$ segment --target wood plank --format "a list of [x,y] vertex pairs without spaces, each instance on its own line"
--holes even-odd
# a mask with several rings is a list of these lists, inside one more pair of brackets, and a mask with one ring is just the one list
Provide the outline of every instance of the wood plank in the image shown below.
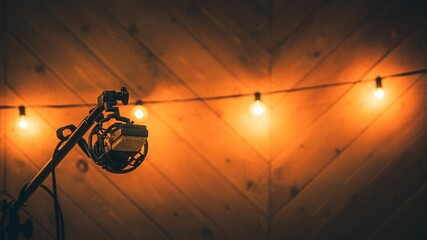
[[427,200],[427,184],[423,184],[425,185],[418,191],[400,208],[395,212],[371,235],[370,235],[368,239],[424,239],[427,235],[426,228],[427,230],[427,218],[426,220],[427,212],[426,204]]
[[[424,76],[414,84],[383,113],[379,115],[369,127],[362,131],[347,149],[340,154],[332,163],[328,165],[300,192],[295,192],[295,198],[282,209],[273,219],[273,235],[277,240],[282,237],[312,239],[318,237],[324,227],[329,225],[333,219],[339,215],[348,204],[354,204],[355,200],[366,195],[361,196],[363,189],[370,185],[376,177],[380,174],[411,144],[411,140],[425,127],[425,120],[427,112],[423,103],[427,96],[427,82]],[[352,215],[350,211],[347,216],[351,219]],[[346,231],[347,227],[336,231]],[[328,239],[338,235],[328,235]],[[393,187],[394,185],[380,186],[383,187]],[[393,204],[391,200],[386,203],[383,204]],[[293,221],[285,221],[290,218]],[[419,171],[424,171],[421,167]],[[306,231],[307,227],[311,231]],[[370,221],[366,219],[362,221]]]
[[[256,237],[264,233],[260,231],[266,226],[264,217],[252,207],[245,199],[240,196],[214,172],[203,162],[186,166],[192,168],[181,171],[176,170],[182,162],[177,162],[178,166],[167,160],[168,171],[162,170],[167,176],[175,176],[177,173],[176,179],[184,172],[188,172],[189,179],[186,180],[203,183],[198,189],[191,188],[189,189],[183,188],[183,190],[192,201],[179,202],[175,204],[193,205],[195,203],[210,212],[216,210],[214,220],[223,226],[233,234],[247,234],[249,231],[241,231],[249,225]],[[121,223],[114,223],[114,220],[121,221],[127,221],[119,219],[130,218],[135,214],[115,212],[113,209],[115,205],[123,207],[122,211],[127,212],[123,205],[127,206],[126,202],[119,197],[111,193],[112,189],[107,184],[103,185],[104,180],[100,177],[92,177],[92,174],[98,175],[94,172],[90,171],[86,173],[76,171],[75,169],[79,162],[80,156],[71,153],[58,169],[58,176],[61,176],[62,181],[68,192],[77,194],[78,198],[74,200],[76,202],[89,213],[95,211],[94,215],[103,215],[96,219],[102,218],[99,222],[103,227],[114,224],[111,235],[120,230]],[[228,238],[226,234],[217,229],[215,225],[211,226],[200,218],[204,217],[197,213],[192,215],[193,220],[185,219],[185,226],[177,225],[174,212],[177,212],[174,203],[170,212],[170,218],[175,219],[169,226],[167,221],[165,222],[163,215],[159,216],[157,214],[158,208],[168,208],[164,206],[159,206],[151,208],[145,210],[168,230],[175,234],[184,238],[188,232],[183,231],[191,229],[194,234],[208,231],[223,239]],[[160,148],[159,152],[164,152],[163,146],[172,146],[180,141],[160,132],[157,137],[160,140],[154,141],[150,140],[151,145],[150,156],[154,160],[148,159],[148,162],[159,159],[170,159],[177,156],[191,156],[192,152],[188,150],[184,152],[176,151],[171,151],[172,157],[164,158],[164,155],[156,156],[155,151],[153,156],[153,149]],[[144,202],[139,205],[139,197],[157,195],[151,191],[143,192],[136,196],[132,194],[135,191],[141,191],[139,185],[134,191],[135,185],[129,185],[129,179],[120,179],[112,178],[112,182],[116,184],[121,181],[120,189],[122,189],[133,199],[138,202],[138,206],[145,209],[147,205],[153,204]],[[152,181],[153,187],[163,189],[169,187],[160,184],[170,184],[167,182],[162,182],[156,179],[165,175],[159,175],[152,180],[148,175],[141,180],[141,184]],[[175,190],[169,189],[162,198],[177,199],[176,194],[182,194]],[[217,202],[213,200],[206,202],[207,196],[222,196],[221,201]],[[43,154],[38,151],[38,147],[34,147],[28,154],[33,154],[37,156]],[[54,136],[54,132],[48,133],[48,129],[41,128],[40,130],[47,135]],[[173,177],[171,181],[181,187],[181,183]],[[182,210],[184,212],[179,214],[188,215],[191,208]],[[53,142],[56,140],[46,137],[48,142]],[[154,201],[157,199],[153,197],[145,201]],[[171,139],[171,143],[165,142],[165,139]],[[156,129],[166,129],[166,127],[157,127]],[[103,189],[109,189],[107,193],[104,193]],[[141,224],[141,221],[134,221],[134,223]],[[199,222],[204,223],[199,228]],[[109,224],[105,224],[103,217]],[[114,219],[107,218],[111,215]],[[39,129],[42,123],[38,123]],[[198,168],[201,171],[194,171]],[[115,216],[124,214],[125,216]],[[146,236],[146,234],[137,236]],[[219,186],[214,188],[211,186]],[[224,213],[223,217],[220,213]]]
[[[273,181],[276,186],[273,194],[274,198],[273,209],[276,211],[294,197],[291,188],[301,190],[312,178],[351,144],[354,139],[376,118],[379,113],[400,96],[401,92],[409,86],[416,77],[394,80],[384,83],[387,87],[387,97],[380,102],[373,97],[374,83],[360,85],[353,87],[347,87],[347,94],[338,100],[324,115],[317,119],[315,123],[280,156],[278,161],[273,164],[273,168],[277,173]],[[422,37],[427,34],[423,27],[419,27],[415,33],[397,49],[368,74],[368,77],[373,77],[380,72],[386,74],[420,68],[427,62],[425,55],[427,48],[416,48],[412,46],[420,46],[426,40]],[[329,91],[336,91],[333,89],[322,90],[324,100]],[[354,113],[357,108],[358,114]],[[344,91],[340,87],[339,91]]]
[[[379,173],[371,183],[359,192],[355,193],[352,200],[336,215],[331,220],[331,221],[316,237],[322,238],[326,236],[332,239],[366,239],[386,218],[397,209],[421,187],[426,183],[427,169],[427,164],[425,160],[427,153],[425,146],[427,139],[427,127],[424,121],[424,128],[419,127],[413,130],[420,134],[420,136],[413,136],[410,146],[397,156],[396,159],[389,158],[390,164],[383,172]],[[418,110],[426,112],[426,108],[424,107]],[[422,225],[423,220],[419,219],[417,222]],[[427,95],[424,93],[424,100]],[[383,200],[388,198],[388,202]],[[424,228],[424,234],[427,233]],[[424,223],[426,219],[424,215]]]
[[[49,71],[47,66],[32,55],[29,52],[15,36],[8,34],[8,51],[7,55],[8,67],[8,75],[6,81],[9,87],[14,89],[15,92],[19,92],[20,96],[26,101],[30,101],[36,105],[53,104],[72,104],[80,101],[79,96],[75,93],[68,91],[67,86],[63,84],[60,80],[56,79],[54,75]],[[55,89],[55,91],[49,91],[49,89]]]
[[[401,42],[420,21],[423,17],[423,7],[413,1],[408,4],[401,1],[393,1],[388,4],[386,8],[382,8],[373,16],[335,51],[303,80],[298,86],[300,87],[334,82],[355,80],[368,77],[374,77],[383,73],[377,72],[367,76],[368,71],[377,65],[379,61],[383,58]],[[277,105],[274,106],[272,111],[274,116],[272,124],[273,140],[273,144],[272,149],[273,159],[280,158],[278,154],[282,152],[304,133],[313,123],[317,121],[320,117],[339,97],[343,95],[348,88],[344,87],[340,87],[333,90],[317,90],[299,94],[286,94]],[[395,15],[397,11],[404,16],[408,13],[407,17],[397,19]],[[377,34],[379,28],[385,34]],[[317,105],[313,108],[306,107],[306,105]],[[391,37],[390,33],[396,33]],[[288,125],[286,128],[282,127]]]
[[[186,194],[196,205],[228,233],[234,239],[262,239],[266,237],[267,233],[267,220],[265,215],[261,214],[258,210],[253,208],[246,198],[245,198],[233,187],[231,187],[218,171],[209,171],[211,165],[207,161],[203,161],[204,155],[196,153],[175,131],[165,126],[160,119],[155,119],[159,126],[155,127],[156,131],[151,136],[151,142],[157,143],[150,148],[152,160],[151,163]],[[234,174],[250,175],[251,171],[257,171],[248,166],[241,166],[241,170]],[[247,188],[259,188],[257,179],[254,179],[252,185]],[[229,165],[235,164],[230,160]]]
[[[199,209],[194,207],[193,202],[182,194],[182,192],[173,187],[170,182],[166,181],[163,175],[156,170],[148,161],[152,161],[152,159],[147,159],[145,163],[138,170],[140,173],[129,174],[121,176],[115,175],[110,178],[131,197],[135,199],[135,203],[141,208],[148,212],[151,216],[159,222],[174,239],[205,239],[213,236],[222,239],[228,239],[230,238],[226,232],[220,228]],[[128,184],[131,182],[133,185]]]
[[[75,238],[108,239],[112,239],[105,231],[96,224],[77,206],[67,197],[61,195],[62,191],[60,189],[60,200],[66,224],[65,229],[66,238]],[[37,168],[31,163],[29,159],[22,155],[15,145],[10,144],[8,140],[7,148],[8,150],[6,169],[7,167],[6,176],[6,191],[12,196],[18,196],[20,189],[30,178],[36,174]],[[54,235],[55,233],[55,224],[53,206],[52,201],[49,195],[41,191],[37,191],[29,200],[25,208],[31,215]]]
[[[202,108],[193,108],[186,103],[181,104],[170,104],[153,106],[156,112],[163,113],[164,119],[168,119],[169,125],[182,138],[205,160],[209,161],[210,165],[218,171],[242,193],[256,205],[259,210],[265,214],[268,208],[268,166],[264,159],[257,154],[252,147],[244,143],[241,138],[217,117],[213,116],[209,110]],[[256,132],[256,122],[248,122],[240,125],[253,126],[251,130],[254,134],[265,135],[265,132]],[[175,124],[170,124],[171,119],[175,120]],[[150,126],[155,122],[150,119]],[[156,127],[153,131],[160,131]],[[246,107],[246,117],[248,111]]]
[[180,24],[191,34],[216,58],[232,73],[249,85],[255,85],[260,89],[266,89],[269,85],[269,63],[270,57],[269,53],[238,24],[213,2],[207,1],[199,1],[196,3],[191,0],[182,1],[170,0],[162,0],[161,3],[170,14],[177,19],[176,21]]
[[[168,227],[174,229],[168,230],[172,232],[179,232],[176,234],[183,234],[182,229],[184,229],[184,227],[178,228],[176,222],[176,218],[173,223],[171,223]],[[193,221],[202,223],[206,221],[203,220],[201,220],[206,217],[202,216],[196,212],[196,213],[192,215],[198,215],[201,219],[194,219]],[[212,230],[209,231],[213,232],[212,231],[216,233],[217,235],[221,235],[219,229],[217,232],[214,227],[211,227]],[[188,226],[192,228],[194,227],[198,227],[198,224],[194,224],[192,225]],[[202,224],[205,226],[213,225],[207,221],[207,223]],[[251,209],[254,211],[254,207],[253,209],[252,205],[250,210],[249,208],[249,212],[251,212]],[[188,221],[184,223],[188,224]],[[165,220],[166,224],[168,223]],[[177,196],[173,197],[176,198],[176,197]],[[170,215],[173,216],[173,214]],[[155,210],[150,210],[153,211]],[[241,211],[244,212],[246,211]],[[233,191],[235,191],[234,189]],[[246,207],[245,205],[244,207]],[[194,209],[193,211],[195,211]],[[162,223],[164,223],[163,221]]]
[[85,1],[71,1],[67,2],[49,1],[42,1],[46,8],[39,8],[38,14],[46,14],[54,17],[53,21],[57,20],[61,24],[64,29],[69,29],[74,36],[81,40],[100,61],[102,63],[116,75],[123,79],[131,93],[132,99],[140,99],[149,100],[154,97],[157,100],[162,99],[177,98],[190,94],[175,75],[154,55],[152,51],[134,39],[130,33],[118,24],[101,10],[89,2]]
[[[76,42],[71,36],[63,37],[66,32],[61,26],[51,20],[48,14],[37,14],[41,7],[31,1],[22,1],[8,1],[8,24],[12,33],[28,45],[35,54],[51,69],[55,69],[58,78],[71,90],[73,85],[77,90],[73,90],[81,97],[82,101],[91,102],[99,95],[98,89],[120,89],[124,84],[110,74],[112,73],[101,66],[97,59],[90,55],[84,47]],[[43,31],[48,25],[49,31]]]
[[[82,163],[84,156],[81,152],[73,151],[58,169],[58,174],[65,179],[64,186],[65,192],[69,194],[74,201],[88,213],[94,216],[104,214],[97,219],[101,225],[109,229],[111,235],[117,237],[125,237],[131,239],[136,239],[142,236],[158,239],[165,239],[165,235],[133,204],[117,189],[112,188],[106,194],[98,187],[111,185],[103,175],[98,172],[91,173],[91,178],[86,178],[86,171],[79,171],[79,167]],[[44,104],[53,102],[62,103],[60,96],[56,96],[57,93],[47,94],[45,85],[60,90],[64,101],[72,99],[73,94],[57,85],[57,81],[50,71],[46,70],[41,73],[34,70],[34,66],[42,65],[18,43],[11,38],[9,52],[9,78],[15,80],[8,85],[17,86],[15,90],[19,95],[23,96],[24,102],[32,104]],[[18,129],[14,130],[15,126],[9,126],[10,130],[8,135],[12,138],[15,144],[23,144],[29,146],[37,145],[38,146],[23,151],[34,160],[38,167],[42,167],[51,155],[57,140],[53,129],[72,123],[77,125],[87,114],[87,109],[38,110],[41,118],[35,114],[30,116],[33,110],[27,109],[29,116],[33,122],[32,128],[37,128],[37,132],[29,136],[24,135],[19,138],[13,138]],[[36,85],[32,85],[28,81],[38,80]],[[7,122],[13,122],[14,114]],[[40,138],[41,134],[45,135],[41,142]],[[38,94],[46,95],[40,98]],[[75,98],[73,104],[79,101]],[[82,184],[75,184],[76,180]],[[109,201],[115,199],[114,203]]]
[[[61,180],[60,186],[67,190],[74,203],[78,204],[87,213],[99,222],[100,226],[106,229],[112,237],[119,238],[125,236],[134,239],[142,237],[157,239],[166,238],[160,234],[150,236],[149,233],[153,231],[148,228],[153,224],[143,220],[145,214],[158,223],[167,233],[178,239],[185,239],[191,233],[195,235],[194,239],[203,239],[203,232],[207,231],[221,238],[227,239],[227,235],[222,232],[203,215],[186,199],[158,173],[154,171],[146,170],[138,174],[136,172],[124,175],[117,175],[107,174],[107,176],[98,177],[101,171],[98,166],[90,165],[88,171],[78,171],[82,156],[73,150],[64,161],[58,167],[58,176]],[[30,153],[40,155],[38,148],[33,148]],[[167,199],[171,202],[160,201],[160,199]],[[45,135],[53,136],[53,132]],[[40,128],[43,123],[37,123]],[[127,229],[123,229],[125,223]],[[125,194],[126,198],[120,195]]]
[[[263,91],[268,89],[270,84],[269,77],[269,54],[263,49],[248,35],[229,17],[217,7],[217,3],[207,1],[195,3],[190,0],[184,1],[164,0],[163,4],[173,17],[177,17],[177,22],[179,23],[200,41],[209,52],[216,56],[219,61],[238,77],[245,81],[246,85],[253,87],[256,86],[257,91]],[[216,110],[226,122],[258,151],[265,159],[269,159],[270,150],[269,121],[268,115],[260,119],[254,118],[248,113],[248,109],[254,98],[253,96],[246,99],[234,99],[223,104],[208,103],[211,105],[214,104]],[[267,99],[263,97],[263,102]]]
[[[292,88],[301,82],[309,74],[317,65],[321,63],[354,32],[375,10],[384,0],[379,0],[371,1],[367,0],[346,2],[337,0],[333,0],[325,3],[289,37],[273,52],[272,63],[272,81],[273,89]],[[378,18],[386,16],[378,15]],[[320,79],[317,75],[315,79]]]
[[111,0],[109,1],[99,1],[99,4],[103,6],[116,18],[122,23],[123,27],[135,29],[133,36],[141,41],[173,71],[182,80],[195,92],[200,96],[211,96],[242,92],[250,88],[234,76],[197,41],[180,25],[156,2],[144,0],[145,1],[135,1],[131,0],[125,5],[118,1]]
[[[125,236],[130,239],[137,239],[142,236],[147,237],[152,237],[160,239],[167,239],[161,231],[144,215],[146,214],[134,205],[127,197],[122,195],[120,189],[114,188],[108,180],[98,171],[91,171],[85,167],[87,164],[82,153],[77,150],[73,150],[61,164],[57,167],[58,184],[63,190],[62,194],[69,198],[74,204],[79,206],[87,214],[94,217],[96,222],[108,231],[111,236],[116,237]],[[27,110],[33,128],[38,128],[33,132],[25,132],[19,131],[12,126],[8,126],[8,134],[10,141],[16,145],[23,146],[33,146],[31,149],[27,148],[21,148],[22,154],[26,154],[28,158],[34,159],[34,163],[39,169],[47,161],[57,141],[53,129],[49,126],[31,110]],[[62,111],[63,113],[72,115],[76,111]],[[14,113],[11,120],[9,117],[6,122],[12,122],[16,118]],[[53,112],[41,113],[45,117]],[[43,142],[39,139],[43,133]],[[70,218],[76,217],[71,214]],[[87,175],[89,170],[90,177]]]
[[[238,134],[240,138],[249,143],[252,149],[238,147],[235,144],[241,141],[237,138],[229,139],[226,133],[220,135],[225,138],[216,142],[219,144],[224,141],[228,142],[227,144],[235,145],[236,151],[245,151],[237,158],[246,158],[254,160],[243,161],[243,163],[250,161],[254,163],[254,166],[259,165],[261,172],[255,175],[252,175],[252,178],[258,178],[262,179],[267,170],[262,162],[270,161],[271,142],[270,133],[271,118],[269,108],[271,100],[270,96],[262,96],[262,101],[267,106],[266,113],[262,116],[257,117],[252,115],[249,110],[251,105],[254,101],[255,96],[247,96],[249,97],[222,100],[217,102],[216,104],[224,106],[220,109],[220,118],[224,120],[233,131],[232,135]],[[185,113],[189,111],[187,109],[177,116],[186,121],[194,120],[195,124],[197,121],[197,114],[187,117]],[[206,128],[210,125],[212,128],[217,120],[211,118],[210,122],[202,123]],[[248,151],[250,152],[255,151],[259,153],[260,157],[256,156],[247,156]],[[222,125],[219,129],[223,130],[226,127]],[[204,115],[206,114],[200,113],[198,115]],[[216,148],[220,150],[225,148]],[[207,119],[207,116],[202,118]],[[182,105],[184,110],[184,105]]]
[[[180,126],[179,131],[182,137],[192,144],[197,151],[209,154],[207,160],[215,164],[213,166],[218,169],[253,202],[260,208],[266,212],[268,191],[266,178],[268,171],[267,165],[252,147],[248,144],[231,128],[229,124],[224,123],[214,110],[209,106],[203,103],[188,103],[183,105],[171,105],[153,106],[150,111],[158,112],[163,118],[167,120],[170,127]],[[76,1],[74,5],[86,10],[82,12],[90,11],[92,14],[81,18],[82,20],[75,21],[72,16],[82,16],[73,7],[67,8],[61,5],[57,5],[53,2],[45,1],[49,8],[52,8],[53,12],[59,12],[64,13],[57,16],[68,26],[72,32],[84,40],[84,41],[93,52],[102,54],[102,59],[117,59],[126,63],[132,66],[135,65],[144,64],[141,60],[131,56],[125,61],[124,53],[120,55],[120,48],[114,48],[110,51],[105,51],[103,44],[96,41],[104,37],[103,35],[94,30],[89,34],[100,35],[91,37],[85,35],[80,32],[79,24],[74,24],[73,22],[83,21],[95,27],[116,35],[124,34],[121,40],[127,43],[136,45],[134,40],[126,36],[126,29],[111,21],[110,17],[92,5],[87,3]],[[154,94],[161,96],[167,96],[169,93],[169,86],[174,86],[173,90],[177,95],[184,96],[197,96],[167,70],[165,66],[159,65],[159,69],[165,77],[165,85],[163,89],[159,88]],[[200,112],[205,113],[203,126],[199,126],[202,119],[196,118],[187,118],[183,115],[189,114],[193,114],[189,111]],[[250,165],[253,170],[250,175],[237,175],[233,173],[240,170],[242,165]],[[253,179],[262,179],[258,188],[247,189],[248,181],[253,181]],[[216,145],[212,145],[210,141],[205,136],[217,137],[219,140]],[[225,159],[232,159],[238,164],[232,165],[226,163]],[[217,159],[224,159],[220,164]],[[134,69],[131,74],[137,75]],[[221,107],[222,103],[218,104],[217,109]],[[112,43],[113,46],[123,46]],[[116,62],[106,62],[110,65]],[[119,74],[125,76],[125,72]],[[153,121],[150,119],[148,125]],[[219,128],[223,132],[218,132]],[[218,151],[218,149],[223,149],[223,151]]]
[[327,1],[317,0],[291,1],[293,0],[272,0],[272,7],[271,26],[272,30],[271,43],[272,49],[275,49],[280,46],[282,42],[286,40],[295,31],[306,21],[312,21],[311,15],[313,15],[319,7]]
[[220,7],[244,27],[250,35],[257,39],[265,48],[269,49],[271,48],[270,33],[270,29],[269,18],[270,10],[269,3],[265,2],[264,4],[260,4],[255,1],[238,0],[230,1],[224,0],[214,1]]
[[[141,69],[129,68],[125,71],[119,70],[127,68],[118,68],[114,67],[115,63],[119,66],[124,65],[133,66],[145,64],[136,55],[122,50],[130,45],[143,51],[150,51],[133,40],[130,36],[126,35],[126,30],[114,22],[98,8],[87,2],[83,2],[79,1],[69,2],[69,5],[63,3],[59,4],[55,1],[44,1],[48,8],[75,34],[84,41],[91,50],[105,60],[107,65],[116,71],[128,82],[133,82],[132,76],[136,76],[140,74]],[[268,183],[265,179],[267,171],[267,165],[262,163],[256,163],[250,175],[240,166],[248,161],[242,157],[246,157],[249,151],[255,152],[246,146],[232,130],[218,118],[212,110],[205,105],[200,103],[187,103],[182,107],[170,106],[148,109],[151,111],[159,112],[163,119],[167,119],[168,125],[175,128],[179,125],[185,129],[178,129],[186,139],[194,139],[194,134],[202,142],[207,142],[206,148],[212,148],[210,140],[199,134],[201,132],[193,130],[201,120],[197,118],[189,118],[191,122],[185,121],[187,124],[182,124],[181,118],[184,109],[195,109],[198,111],[205,108],[207,114],[206,123],[209,127],[200,128],[208,135],[214,136],[219,134],[215,128],[222,129],[227,133],[223,136],[232,135],[231,139],[219,144],[225,149],[229,149],[236,145],[242,145],[241,149],[248,149],[247,153],[237,151],[234,147],[231,154],[225,150],[224,153],[216,151],[216,146],[212,155],[206,159],[214,163],[219,159],[240,158],[236,160],[239,165],[231,165],[236,168],[231,168],[229,164],[224,164],[226,171],[234,174],[226,174],[233,184],[237,185],[251,200],[259,205],[263,209],[267,209],[267,196],[268,192],[267,187],[262,187]],[[149,96],[153,95],[158,97],[157,100],[168,96],[171,98],[193,94],[169,70],[154,58],[150,59],[157,67],[157,71],[160,76],[153,76],[149,77],[150,81],[154,78],[162,78],[154,92],[149,93],[149,90],[138,88]],[[101,33],[92,35],[90,32],[83,33],[80,31],[81,27],[80,22],[84,22],[87,26],[91,26],[92,32],[107,32],[111,35],[116,34],[112,39],[122,39],[119,41],[111,41],[107,42],[112,46],[112,51],[105,51],[106,46]],[[253,182],[258,179],[262,179],[259,188],[248,189],[247,186],[248,181]],[[192,148],[201,152],[206,151],[198,145]],[[263,160],[254,154],[253,162]],[[175,115],[173,119],[169,116],[179,113],[179,118]],[[92,14],[82,14],[82,12],[89,12]],[[255,173],[256,169],[260,169],[259,173]],[[213,165],[222,171],[223,169]],[[243,172],[237,175],[236,172]],[[147,70],[148,74],[153,74]],[[191,140],[191,142],[199,142],[197,141]]]

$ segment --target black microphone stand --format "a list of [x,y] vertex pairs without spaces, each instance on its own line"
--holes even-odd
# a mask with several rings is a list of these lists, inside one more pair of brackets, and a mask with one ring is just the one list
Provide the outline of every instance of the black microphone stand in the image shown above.
[[57,149],[56,153],[39,171],[32,179],[29,183],[24,186],[20,192],[17,200],[8,202],[5,200],[2,201],[2,211],[0,231],[1,239],[17,239],[19,233],[23,232],[26,238],[30,238],[32,234],[32,223],[30,220],[23,224],[19,224],[19,217],[18,212],[23,206],[24,208],[26,202],[52,172],[52,171],[66,156],[71,150],[82,138],[95,122],[103,117],[103,111],[112,112],[119,115],[119,111],[117,106],[117,101],[121,101],[124,105],[128,105],[129,95],[127,89],[123,87],[120,92],[110,91],[104,91],[98,98],[97,105],[72,133],[68,139],[64,141],[62,145]]

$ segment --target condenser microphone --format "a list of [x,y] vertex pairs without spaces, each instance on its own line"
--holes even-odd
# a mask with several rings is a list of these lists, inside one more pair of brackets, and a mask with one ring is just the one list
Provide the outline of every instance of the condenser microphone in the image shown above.
[[[136,125],[127,118],[115,114],[111,114],[98,122],[93,129],[89,136],[89,150],[90,156],[96,164],[101,166],[108,171],[114,173],[127,173],[137,168],[145,158],[148,152],[148,131],[145,125]],[[105,129],[103,126],[104,124],[113,119],[117,121]],[[98,138],[94,141],[92,140]]]

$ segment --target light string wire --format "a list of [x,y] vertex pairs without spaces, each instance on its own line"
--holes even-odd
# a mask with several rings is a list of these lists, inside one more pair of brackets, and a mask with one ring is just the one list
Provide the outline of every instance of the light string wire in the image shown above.
[[[375,82],[377,78],[381,78],[382,80],[387,79],[410,76],[423,74],[427,74],[427,68],[412,71],[393,74],[366,79],[361,79],[353,81],[349,81],[335,82],[317,85],[313,85],[301,87],[290,88],[282,89],[260,92],[261,95],[269,95],[283,93],[288,93],[320,89],[336,87],[346,85],[355,85],[361,83],[371,82]],[[240,94],[222,95],[206,97],[180,98],[182,99],[155,100],[142,101],[143,105],[154,104],[175,103],[218,100],[227,99],[239,98],[243,97],[252,96],[256,93],[242,93]],[[25,107],[30,108],[53,108],[59,109],[70,108],[89,107],[93,107],[97,105],[95,103],[91,104],[69,104],[47,105],[25,105]],[[9,109],[18,108],[23,105],[0,105],[0,109]],[[138,101],[134,102],[130,102],[129,105],[136,105]]]

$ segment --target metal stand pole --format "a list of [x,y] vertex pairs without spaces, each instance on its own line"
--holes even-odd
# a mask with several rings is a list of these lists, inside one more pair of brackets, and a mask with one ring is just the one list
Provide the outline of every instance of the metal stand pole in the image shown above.
[[46,163],[26,186],[26,187],[22,189],[17,200],[12,204],[12,210],[17,212],[23,207],[25,203],[31,196],[35,191],[44,181],[51,173],[53,168],[55,168],[65,157],[71,150],[90,128],[94,123],[97,118],[103,113],[103,109],[98,106],[92,111],[90,115],[85,118],[77,128],[71,135],[58,149],[57,154],[53,157]]
[[[24,225],[28,225],[30,224],[19,225],[19,217],[17,213],[25,204],[25,203],[51,173],[53,168],[55,168],[66,156],[91,127],[102,115],[103,111],[118,113],[117,100],[121,100],[125,106],[127,105],[129,97],[127,90],[123,87],[120,92],[110,91],[104,91],[98,98],[98,104],[84,120],[80,124],[67,140],[58,148],[56,153],[40,170],[32,179],[21,191],[17,200],[8,203],[3,201],[0,231],[2,240],[7,232],[7,237],[15,240],[20,232],[24,232]],[[27,232],[32,232],[32,228],[31,231],[28,230]]]

